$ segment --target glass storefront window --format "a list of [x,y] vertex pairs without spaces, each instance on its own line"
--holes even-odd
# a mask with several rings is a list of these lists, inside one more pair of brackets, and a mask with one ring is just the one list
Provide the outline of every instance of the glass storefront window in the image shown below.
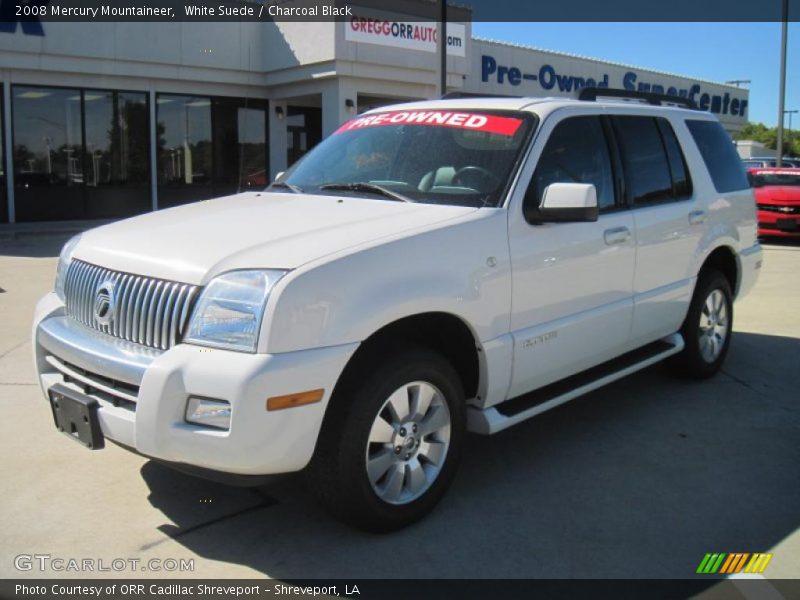
[[166,95],[160,94],[157,98],[157,115],[159,206],[163,208],[197,200],[213,197],[214,193],[212,185],[211,106],[211,99],[207,97]]
[[83,154],[81,128],[81,90],[73,89],[41,88],[13,86],[12,91],[13,113],[13,151],[16,217],[19,221],[78,218],[83,217],[83,173],[82,164]]
[[266,136],[266,106],[264,105],[260,108],[237,108],[240,151],[240,183],[241,189],[250,188],[263,188],[269,183],[266,171],[267,159]]
[[237,98],[205,97],[159,94],[157,100],[159,208],[235,193],[250,188],[263,188],[267,184],[266,101]]
[[87,211],[90,217],[111,217],[126,216],[147,211],[151,208],[149,193],[148,115],[146,94],[142,93],[85,90],[84,95],[86,150],[85,168],[86,178]]
[[[152,205],[150,194],[150,110],[156,110],[156,177],[160,209],[250,189],[263,189],[267,184],[266,100],[166,94],[158,94],[156,108],[149,106],[148,93],[124,91],[11,85],[13,122],[7,134],[12,135],[15,210],[17,221],[34,221],[125,217],[148,211]],[[3,188],[0,192],[0,221],[7,220]],[[0,170],[0,187],[4,181]]]
[[148,165],[148,118],[147,95],[143,93],[20,86],[12,86],[15,206],[17,221],[28,221],[123,217],[143,212],[150,209]]
[[5,164],[5,137],[6,133],[5,126],[5,118],[3,86],[4,85],[0,84],[0,223],[4,223],[8,222],[8,212],[6,179]]
[[266,168],[266,106],[263,101],[253,100],[247,101],[237,98],[216,98],[214,104],[215,142],[214,147],[214,158],[216,191],[218,195],[231,194],[249,189],[262,189],[267,185]]

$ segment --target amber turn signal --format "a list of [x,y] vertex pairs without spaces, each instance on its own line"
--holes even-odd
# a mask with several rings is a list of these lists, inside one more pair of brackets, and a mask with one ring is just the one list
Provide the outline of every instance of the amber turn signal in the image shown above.
[[280,396],[272,397],[267,400],[266,407],[268,411],[273,411],[296,407],[315,403],[320,401],[324,394],[324,389],[318,389],[309,391]]

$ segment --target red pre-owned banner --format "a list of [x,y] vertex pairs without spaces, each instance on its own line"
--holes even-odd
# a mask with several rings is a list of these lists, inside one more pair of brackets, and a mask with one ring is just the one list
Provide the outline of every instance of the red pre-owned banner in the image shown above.
[[420,111],[401,111],[370,114],[350,120],[341,126],[335,133],[341,133],[367,127],[391,125],[400,125],[409,124],[456,128],[498,134],[508,136],[513,136],[522,123],[522,119],[495,115],[466,112],[446,111]]

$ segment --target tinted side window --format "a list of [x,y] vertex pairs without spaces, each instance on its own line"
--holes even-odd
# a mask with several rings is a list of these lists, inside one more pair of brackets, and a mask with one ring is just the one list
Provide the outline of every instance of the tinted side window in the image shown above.
[[635,204],[639,204],[673,199],[671,171],[663,142],[655,119],[651,117],[618,116],[613,118],[617,138],[620,148],[623,167],[625,172],[627,193]]
[[748,188],[748,182],[743,167],[730,137],[717,121],[686,120],[686,124],[696,143],[711,177],[716,191],[722,193]]
[[673,195],[676,200],[688,198],[692,192],[692,187],[685,160],[678,141],[671,125],[667,119],[661,118],[656,119],[662,138],[669,162],[673,185]]
[[608,147],[601,122],[599,117],[586,116],[568,118],[560,122],[553,130],[540,157],[532,179],[527,191],[524,203],[527,215],[529,210],[540,205],[545,188],[552,183],[588,183],[596,186],[598,206],[601,210],[615,205],[614,181]]

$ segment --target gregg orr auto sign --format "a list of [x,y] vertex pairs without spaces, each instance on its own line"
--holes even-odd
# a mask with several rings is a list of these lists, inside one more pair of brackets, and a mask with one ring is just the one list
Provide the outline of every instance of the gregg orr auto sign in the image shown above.
[[[384,19],[366,16],[354,15],[345,22],[345,40],[353,42],[360,42],[392,47],[431,52],[436,52],[438,45],[438,27],[436,22],[410,22]],[[466,29],[463,24],[447,23],[447,51],[449,55],[465,57]]]

